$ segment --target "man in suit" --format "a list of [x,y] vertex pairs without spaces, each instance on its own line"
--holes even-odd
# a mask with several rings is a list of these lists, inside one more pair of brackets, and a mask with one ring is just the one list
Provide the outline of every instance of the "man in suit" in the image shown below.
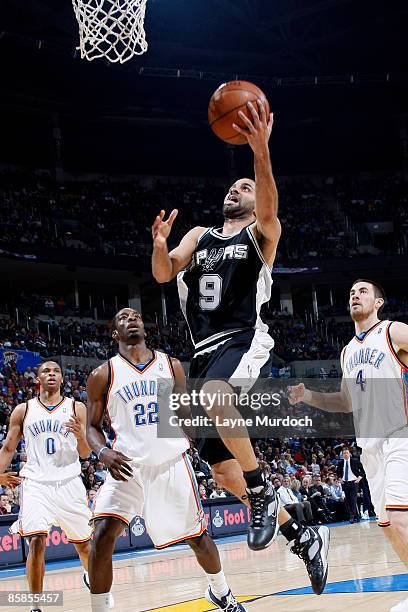
[[278,492],[281,502],[290,515],[296,518],[301,524],[313,524],[313,517],[310,502],[306,500],[300,502],[291,489],[291,485],[289,476],[285,476],[282,481],[282,486],[279,487]]
[[343,451],[343,459],[339,461],[337,468],[337,474],[342,484],[349,512],[350,523],[359,522],[359,518],[357,506],[357,499],[358,485],[364,475],[364,471],[361,463],[357,458],[351,457],[350,450],[346,447]]

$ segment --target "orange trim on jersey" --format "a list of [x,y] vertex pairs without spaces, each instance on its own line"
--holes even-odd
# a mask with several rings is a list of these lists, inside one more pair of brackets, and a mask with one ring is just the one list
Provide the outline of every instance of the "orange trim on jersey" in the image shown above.
[[112,431],[114,432],[114,438],[112,442],[111,448],[113,449],[117,438],[116,432],[112,426],[112,423],[111,418],[109,412],[108,406],[110,394],[114,381],[114,370],[113,366],[112,359],[109,360],[110,384],[106,395],[105,402],[105,407],[106,411]]
[[174,367],[172,363],[170,358],[166,352],[165,355],[167,359],[169,366],[170,371],[173,381],[175,381],[175,376]]
[[387,510],[392,509],[408,509],[408,505],[403,505],[389,504],[391,505],[386,505],[385,507]]
[[68,541],[75,544],[78,543],[83,543],[91,540],[92,539],[93,531],[92,531],[91,535],[83,539],[75,540],[71,539],[67,537]]
[[364,337],[361,339],[358,338],[356,334],[354,337],[361,345],[364,342],[368,335],[382,323],[384,323],[384,321],[382,320],[380,320],[368,330],[365,333]]
[[142,375],[155,363],[157,359],[157,355],[155,351],[152,349],[153,358],[141,369],[137,368],[132,362],[125,357],[118,353],[118,356],[126,363],[130,366],[137,372],[141,375]]
[[91,521],[95,520],[96,519],[105,517],[107,518],[112,517],[117,518],[123,521],[127,526],[129,525],[129,521],[120,515],[113,513],[106,512],[102,513],[94,513],[91,519]]
[[24,532],[21,530],[19,528],[18,532],[21,537],[28,537],[34,535],[40,535],[38,534],[48,535],[49,532],[47,531],[42,531]]
[[393,322],[392,320],[388,325],[386,331],[386,337],[389,348],[392,355],[398,363],[402,369],[408,372],[408,366],[401,361],[398,356],[393,346],[389,330]]
[[404,380],[404,375],[403,373],[404,371],[401,367],[401,375],[403,386],[403,391],[402,389],[403,394],[404,408],[407,424],[408,422],[408,411],[407,392],[407,387]]
[[156,549],[161,549],[177,543],[183,541],[191,539],[200,536],[206,531],[207,527],[202,527],[196,534],[185,536],[175,540],[169,542],[165,544],[158,545],[154,545]]
[[202,506],[197,496],[197,492],[195,484],[192,478],[192,476],[185,457],[184,452],[182,456],[182,457],[188,473],[190,481],[192,485],[193,490],[195,499],[197,505],[197,509],[198,509],[200,513],[202,510]]
[[393,346],[390,334],[390,328],[393,322],[392,321],[387,325],[386,334],[386,338],[389,349],[392,356],[397,362],[401,369],[401,377],[403,385],[403,391],[402,389],[403,394],[404,410],[407,424],[408,422],[408,408],[407,401],[406,388],[404,380],[404,372],[408,372],[408,368],[399,358]]
[[22,433],[24,429],[24,424],[26,420],[28,414],[29,408],[29,404],[30,400],[26,401],[26,408],[22,422],[21,429]]
[[39,396],[36,397],[36,398],[40,406],[44,409],[45,409],[48,414],[50,414],[53,412],[64,402],[66,398],[63,395],[61,401],[50,410],[45,404],[41,401]]
[[112,361],[110,358],[109,362],[110,374],[110,384],[106,394],[105,403],[106,409],[108,406],[109,398],[110,394],[114,381],[114,370]]

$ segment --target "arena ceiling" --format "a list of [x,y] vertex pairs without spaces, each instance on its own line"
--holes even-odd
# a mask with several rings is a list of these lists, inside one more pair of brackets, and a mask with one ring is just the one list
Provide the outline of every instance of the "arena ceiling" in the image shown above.
[[[149,52],[126,65],[127,70],[137,72],[140,66],[191,68],[206,70],[226,70],[270,76],[303,76],[307,74],[365,73],[399,72],[403,67],[407,49],[406,34],[408,7],[406,2],[385,2],[378,0],[258,0],[148,0],[146,14],[146,29],[149,42]],[[15,52],[18,46],[44,53],[50,52],[58,63],[60,54],[72,55],[78,39],[77,27],[70,0],[3,0],[2,17],[2,45],[14,42]]]
[[[371,146],[372,125],[380,114],[395,127],[406,112],[406,74],[408,6],[407,1],[353,0],[147,0],[146,29],[149,45],[148,52],[122,65],[109,65],[100,59],[91,63],[81,59],[75,49],[78,43],[78,29],[70,0],[3,0],[0,39],[3,90],[0,105],[4,125],[2,145],[22,158],[21,143],[16,141],[16,131],[39,143],[41,122],[65,121],[65,156],[69,153],[69,137],[74,150],[85,128],[90,132],[82,149],[86,156],[99,154],[101,130],[113,144],[117,133],[126,134],[131,139],[143,142],[146,156],[157,156],[157,140],[161,141],[168,157],[175,138],[184,147],[180,127],[185,129],[186,148],[198,134],[202,153],[199,163],[205,163],[212,141],[206,125],[206,110],[209,97],[219,83],[237,76],[253,80],[263,87],[286,130],[281,145],[299,135],[302,156],[310,155],[310,146],[325,152],[330,143],[324,142],[323,133],[338,132],[338,156],[353,155],[346,131],[363,130],[358,141],[367,143],[358,154],[376,158],[379,152],[392,150],[396,154],[398,139],[390,141],[390,127],[381,119]],[[111,161],[121,158],[116,142]],[[287,151],[288,159],[295,156],[292,145]],[[156,129],[152,145],[152,126]],[[92,139],[95,151],[88,146]],[[119,146],[126,148],[122,138]],[[0,161],[5,157],[0,150]]]

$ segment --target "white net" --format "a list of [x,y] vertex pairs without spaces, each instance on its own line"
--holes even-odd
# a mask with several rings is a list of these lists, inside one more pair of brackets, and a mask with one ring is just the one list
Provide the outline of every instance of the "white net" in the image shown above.
[[76,18],[79,25],[80,44],[78,48],[81,53],[81,57],[91,61],[95,59],[104,57],[113,63],[119,62],[124,63],[134,56],[144,54],[148,47],[144,27],[145,12],[147,0],[72,0]]

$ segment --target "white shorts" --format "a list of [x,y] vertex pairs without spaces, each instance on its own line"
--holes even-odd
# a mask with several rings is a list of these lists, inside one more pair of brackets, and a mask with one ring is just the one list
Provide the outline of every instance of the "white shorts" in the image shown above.
[[384,527],[390,525],[386,510],[408,510],[408,438],[391,438],[385,440],[381,440],[377,445],[363,450],[361,459],[364,467],[369,485],[372,501],[379,520],[379,525]]
[[114,480],[110,474],[96,495],[93,518],[116,517],[128,525],[136,515],[144,518],[148,534],[157,548],[165,547],[183,540],[200,536],[206,529],[205,517],[199,496],[196,480],[188,457],[184,454],[170,461],[157,466],[149,466],[132,463],[133,478],[125,482]]
[[48,533],[52,525],[62,527],[69,541],[75,543],[85,542],[91,538],[94,529],[90,523],[92,513],[87,504],[86,492],[82,479],[78,476],[58,483],[43,483],[24,478],[20,486],[20,508],[19,519],[11,526],[10,531],[25,536]]

